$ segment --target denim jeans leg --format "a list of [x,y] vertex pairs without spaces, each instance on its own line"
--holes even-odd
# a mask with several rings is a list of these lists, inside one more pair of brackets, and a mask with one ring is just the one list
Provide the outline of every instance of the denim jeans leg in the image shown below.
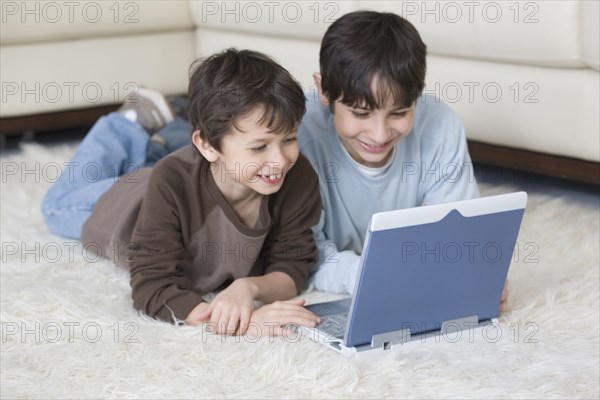
[[190,126],[186,120],[179,116],[177,116],[174,120],[157,132],[159,136],[163,139],[164,143],[158,143],[151,140],[148,146],[147,163],[148,165],[152,165],[161,158],[175,151],[192,143],[191,138]]
[[113,113],[99,119],[84,139],[69,162],[65,163],[61,176],[50,188],[42,200],[42,213],[49,230],[53,233],[67,238],[80,239],[82,226],[89,217],[97,201],[117,180],[120,176],[145,166],[149,135],[140,125],[125,118],[120,113]]
[[158,133],[166,142],[166,146],[170,154],[171,153],[192,143],[191,140],[191,129],[188,121],[178,116],[173,121],[161,129]]

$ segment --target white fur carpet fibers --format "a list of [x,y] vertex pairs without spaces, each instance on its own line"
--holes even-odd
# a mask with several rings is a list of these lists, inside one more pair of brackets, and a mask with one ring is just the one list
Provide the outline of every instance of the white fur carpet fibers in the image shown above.
[[[1,398],[469,398],[599,398],[599,197],[591,192],[580,194],[510,178],[500,183],[480,182],[482,196],[524,189],[529,190],[529,201],[509,278],[510,288],[509,311],[500,317],[498,327],[468,335],[395,347],[382,355],[350,359],[301,337],[286,338],[227,338],[203,333],[201,328],[173,326],[141,317],[131,307],[128,272],[106,261],[93,259],[78,243],[51,235],[46,229],[39,210],[41,198],[74,149],[73,145],[46,147],[29,143],[19,152],[2,156],[1,209],[2,264],[1,269]],[[308,290],[303,296],[311,302],[334,297]]]

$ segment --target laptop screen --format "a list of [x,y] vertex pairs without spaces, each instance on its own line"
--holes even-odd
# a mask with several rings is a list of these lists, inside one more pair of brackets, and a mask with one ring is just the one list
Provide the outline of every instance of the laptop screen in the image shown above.
[[443,323],[456,319],[475,316],[481,321],[497,317],[501,295],[511,261],[526,202],[526,194],[521,192],[512,194],[383,213],[373,216],[363,251],[360,271],[350,311],[344,343],[347,347],[370,344],[374,335],[409,329],[411,334],[440,330]]

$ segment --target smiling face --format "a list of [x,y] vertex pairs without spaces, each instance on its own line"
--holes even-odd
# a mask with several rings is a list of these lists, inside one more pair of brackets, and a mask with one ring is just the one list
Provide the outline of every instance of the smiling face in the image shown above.
[[[381,93],[387,87],[375,77],[370,86],[373,99],[379,99],[378,103],[379,107],[368,107],[366,101],[359,101],[354,105],[342,103],[340,99],[332,104],[333,118],[334,127],[344,147],[355,161],[365,166],[373,168],[384,166],[389,159],[395,144],[411,132],[413,124],[416,101],[409,105],[404,104],[400,101],[395,99],[391,89]],[[319,94],[320,101],[328,106],[330,103],[326,95],[321,91],[321,76],[318,72],[313,75]],[[400,92],[395,98],[402,100],[403,96]]]
[[352,106],[346,105],[338,102],[334,104],[333,122],[342,144],[354,160],[365,166],[375,168],[385,165],[392,153],[392,149],[397,142],[408,135],[412,129],[415,106],[414,102],[410,107],[395,105],[392,96],[388,96],[383,106],[379,109],[369,109],[362,105]]
[[264,115],[262,108],[258,107],[245,115],[237,118],[231,132],[223,137],[218,151],[201,138],[197,130],[193,135],[193,143],[208,161],[210,161],[214,179],[226,199],[233,203],[260,195],[269,195],[278,191],[281,187],[285,178],[286,174],[296,161],[299,155],[296,131],[277,133],[272,132],[261,119]]

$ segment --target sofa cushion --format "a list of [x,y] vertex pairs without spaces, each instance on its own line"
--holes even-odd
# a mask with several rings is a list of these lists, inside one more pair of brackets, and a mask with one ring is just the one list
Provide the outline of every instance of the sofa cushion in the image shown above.
[[0,44],[7,45],[99,37],[116,36],[186,29],[192,29],[193,25],[190,17],[188,1],[159,1],[142,2],[88,1],[42,2],[2,1],[0,5],[1,18],[0,31]]
[[600,2],[596,1],[585,1],[581,3],[581,21],[580,26],[582,59],[587,65],[597,70],[600,70],[600,31],[599,26],[600,6]]
[[6,117],[90,107],[121,102],[141,86],[149,87],[167,94],[186,93],[189,66],[193,58],[194,32],[180,32],[166,32],[154,34],[41,43],[2,47],[0,62],[2,93],[0,116]]
[[320,2],[312,1],[245,2],[237,1],[194,1],[190,3],[193,20],[197,27],[224,30],[238,32],[251,32],[258,35],[281,37],[310,39],[320,43],[322,37],[329,25],[343,14],[355,10],[355,2],[351,1]]
[[498,1],[357,1],[357,7],[392,12],[402,15],[414,24],[421,34],[431,54],[544,66],[567,67],[580,67],[586,65],[580,60],[579,39],[579,2],[569,1],[538,1],[534,2]]
[[319,71],[318,56],[320,45],[318,41],[313,41],[256,35],[249,35],[242,32],[226,31],[209,28],[198,28],[196,34],[196,57],[205,57],[229,47],[247,48],[263,52],[270,55],[288,70],[303,87],[306,92],[313,86],[312,73]]
[[431,54],[542,66],[565,67],[582,67],[587,65],[581,59],[579,36],[580,2],[523,2],[491,1],[465,2],[377,1],[317,2],[231,2],[193,1],[191,6],[194,22],[197,26],[232,31],[320,41],[324,32],[333,20],[348,12],[361,9],[370,9],[393,12],[404,16],[416,26],[427,45]]
[[512,64],[507,64],[434,56],[428,58],[428,68],[425,92],[439,96],[455,110],[464,123],[468,139],[487,143],[600,162],[600,122],[598,118],[600,74],[592,69],[558,69]]

